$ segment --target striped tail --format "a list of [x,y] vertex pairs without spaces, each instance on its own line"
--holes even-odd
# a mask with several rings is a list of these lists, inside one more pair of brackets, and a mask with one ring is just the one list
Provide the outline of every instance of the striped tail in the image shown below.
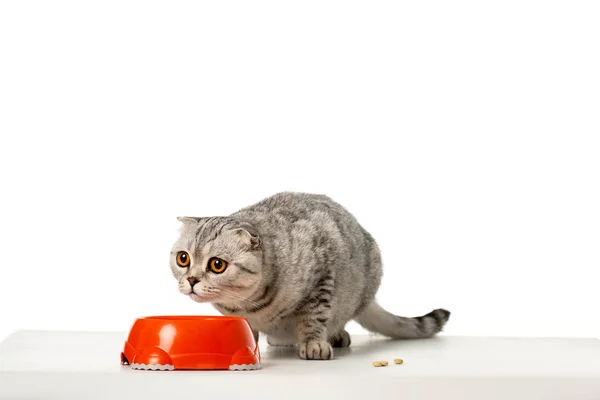
[[397,316],[387,311],[373,300],[354,320],[367,330],[372,332],[379,333],[385,336],[396,339],[416,339],[432,337],[441,331],[449,319],[451,313],[444,309],[436,309],[425,315],[413,318]]

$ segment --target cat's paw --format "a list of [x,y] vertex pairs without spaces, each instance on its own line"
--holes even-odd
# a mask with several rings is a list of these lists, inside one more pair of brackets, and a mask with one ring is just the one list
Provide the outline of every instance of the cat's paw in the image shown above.
[[298,350],[298,354],[299,358],[309,360],[329,360],[333,358],[333,349],[331,345],[328,341],[320,340],[311,340],[300,343]]
[[351,339],[349,334],[347,331],[343,330],[341,332],[329,338],[329,341],[334,348],[342,348],[349,347],[351,343]]

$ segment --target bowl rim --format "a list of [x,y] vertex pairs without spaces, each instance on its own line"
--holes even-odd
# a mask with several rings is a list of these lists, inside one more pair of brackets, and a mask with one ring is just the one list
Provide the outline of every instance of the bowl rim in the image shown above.
[[192,315],[160,315],[158,316],[148,316],[137,318],[139,320],[157,321],[174,322],[174,321],[179,322],[190,321],[194,322],[209,321],[234,321],[245,320],[245,318],[237,316],[214,316],[208,315],[204,316]]

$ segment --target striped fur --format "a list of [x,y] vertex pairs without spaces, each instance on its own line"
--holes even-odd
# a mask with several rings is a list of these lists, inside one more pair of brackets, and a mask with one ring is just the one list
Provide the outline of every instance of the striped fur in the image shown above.
[[[451,314],[443,308],[417,318],[400,317],[387,312],[374,301],[382,278],[382,265],[380,252],[376,242],[346,209],[326,196],[302,193],[285,193],[277,194],[225,217],[179,217],[183,223],[181,234],[171,251],[171,268],[179,284],[180,291],[198,302],[211,302],[222,314],[243,316],[248,319],[258,337],[259,330],[267,335],[269,343],[275,345],[297,345],[299,357],[305,359],[329,359],[333,357],[333,348],[350,346],[350,336],[344,329],[347,322],[354,319],[368,330],[394,338],[423,338],[430,337],[440,332]],[[222,274],[211,273],[207,268],[208,259],[216,256],[228,262],[228,269]],[[179,251],[188,251],[192,262],[188,268],[178,267],[174,259]],[[197,278],[198,282],[191,288],[189,277]]]

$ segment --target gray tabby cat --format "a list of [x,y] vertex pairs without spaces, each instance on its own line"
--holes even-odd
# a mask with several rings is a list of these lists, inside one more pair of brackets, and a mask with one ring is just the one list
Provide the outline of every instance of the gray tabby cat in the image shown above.
[[266,333],[269,345],[298,345],[298,356],[303,359],[332,359],[334,347],[348,347],[351,340],[344,326],[351,320],[355,320],[366,329],[392,338],[407,339],[431,337],[442,330],[451,313],[443,309],[437,309],[423,316],[410,318],[393,315],[378,305],[374,299],[382,278],[382,263],[379,249],[374,239],[347,210],[326,196],[288,192],[280,193],[225,217],[178,217],[183,224],[180,236],[171,250],[170,265],[181,292],[197,302],[210,302],[221,314],[242,316],[248,320],[257,339],[259,332]]

